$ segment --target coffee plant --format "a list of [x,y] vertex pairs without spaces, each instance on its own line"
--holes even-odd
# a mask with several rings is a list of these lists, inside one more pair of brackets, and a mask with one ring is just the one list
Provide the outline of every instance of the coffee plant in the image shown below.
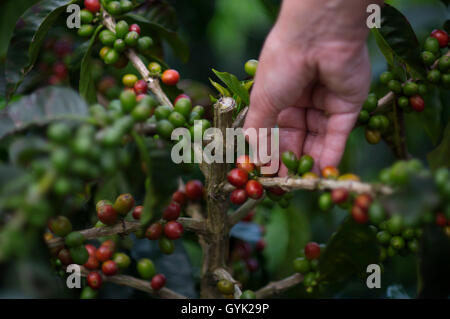
[[[36,247],[46,246],[46,265],[55,274],[47,280],[66,280],[70,264],[79,264],[84,279],[77,295],[85,300],[107,295],[111,285],[127,286],[159,298],[185,298],[175,273],[198,268],[191,276],[196,280],[197,296],[205,298],[251,299],[290,295],[319,297],[330,296],[356,277],[365,283],[367,265],[379,265],[384,275],[393,264],[392,259],[415,255],[402,266],[419,272],[418,295],[424,295],[429,283],[426,274],[435,272],[429,247],[440,246],[440,270],[448,271],[450,251],[450,127],[448,107],[450,82],[449,22],[435,27],[421,44],[405,16],[391,4],[383,6],[381,27],[371,32],[387,62],[387,68],[375,83],[361,110],[354,130],[363,129],[368,144],[386,143],[395,157],[390,166],[381,170],[376,180],[365,182],[349,168],[325,167],[320,173],[314,170],[314,158],[307,153],[298,158],[291,150],[281,153],[281,160],[288,170],[288,177],[267,176],[261,173],[262,165],[241,154],[233,163],[171,163],[172,133],[176,128],[187,128],[193,137],[206,135],[210,127],[225,135],[226,128],[241,128],[249,107],[249,98],[258,64],[257,60],[241,61],[245,79],[213,69],[210,81],[215,92],[201,99],[183,85],[183,70],[174,70],[164,60],[164,41],[184,62],[187,58],[187,47],[171,25],[173,9],[165,1],[113,0],[42,0],[24,12],[17,23],[9,45],[5,66],[5,93],[0,125],[1,160],[0,169],[0,262],[5,263],[35,255]],[[292,207],[299,200],[310,203],[304,206],[317,215],[341,214],[333,233],[319,243],[303,239],[291,244],[298,248],[285,263],[290,271],[284,278],[269,277],[268,266],[277,253],[277,242],[284,232],[305,230],[300,224],[286,223],[276,229],[269,223],[275,211],[299,215]],[[427,128],[437,146],[429,153],[427,163],[420,154],[416,159],[408,150],[405,124],[416,119],[427,121]],[[72,4],[80,5],[80,28],[57,31],[70,15],[66,9]],[[448,297],[450,282],[442,273],[441,294]]]

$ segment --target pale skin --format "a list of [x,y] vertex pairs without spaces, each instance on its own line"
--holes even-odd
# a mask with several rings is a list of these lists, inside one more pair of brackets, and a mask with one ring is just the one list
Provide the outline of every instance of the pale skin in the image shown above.
[[[367,14],[366,9],[369,4],[376,3],[381,5],[384,1],[374,0],[284,0],[276,23],[266,40],[260,57],[254,85],[251,95],[249,112],[243,128],[272,128],[278,126],[280,130],[280,153],[290,149],[299,157],[304,154],[310,154],[315,160],[314,172],[318,172],[326,166],[337,166],[343,154],[348,136],[354,126],[363,103],[367,96],[370,84],[370,63],[366,43],[369,30],[366,24]],[[282,165],[279,175],[285,176],[288,170]]]

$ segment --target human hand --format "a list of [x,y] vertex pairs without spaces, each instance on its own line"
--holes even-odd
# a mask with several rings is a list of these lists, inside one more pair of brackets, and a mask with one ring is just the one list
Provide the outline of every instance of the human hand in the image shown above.
[[[338,1],[305,1],[285,0],[278,20],[267,39],[261,54],[244,129],[253,128],[268,128],[279,127],[280,153],[290,149],[299,157],[304,154],[310,154],[315,160],[315,172],[328,165],[337,166],[343,154],[347,138],[355,123],[363,103],[367,96],[370,83],[370,64],[365,41],[368,31],[365,22],[365,7],[360,4],[367,1],[355,0]],[[283,166],[279,172],[281,176],[286,175],[287,169]],[[329,2],[333,2],[335,6],[328,6]],[[355,6],[360,8],[360,15],[357,10]]]

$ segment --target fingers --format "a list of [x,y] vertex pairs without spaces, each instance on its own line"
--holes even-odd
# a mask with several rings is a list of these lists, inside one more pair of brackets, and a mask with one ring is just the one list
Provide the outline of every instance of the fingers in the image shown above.
[[[306,109],[302,108],[291,107],[284,110],[280,113],[278,117],[279,137],[279,153],[281,154],[286,151],[293,151],[299,159],[301,155],[306,134],[305,111]],[[286,167],[282,164],[279,172],[279,176],[286,176],[288,172]]]

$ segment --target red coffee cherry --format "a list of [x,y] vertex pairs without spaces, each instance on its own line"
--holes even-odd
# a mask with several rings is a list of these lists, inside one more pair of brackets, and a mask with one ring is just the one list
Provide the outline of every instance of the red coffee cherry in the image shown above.
[[87,283],[92,289],[96,290],[100,288],[102,284],[102,278],[100,274],[98,272],[94,271],[92,272],[90,272],[87,276]]
[[162,218],[168,221],[175,220],[180,216],[181,208],[181,207],[178,203],[174,202],[173,202],[169,204],[164,211],[163,214]]
[[166,281],[166,277],[162,274],[157,274],[152,278],[151,283],[151,288],[156,291],[159,290],[165,285]]
[[277,187],[271,187],[267,189],[270,193],[275,194],[273,195],[281,196],[287,192],[285,191],[280,187],[276,186]]
[[445,227],[447,223],[447,220],[444,214],[440,212],[436,214],[436,217],[435,221],[437,226],[441,227]]
[[411,96],[409,99],[410,104],[413,109],[418,112],[422,112],[424,110],[425,106],[425,102],[423,98],[419,95],[413,95],[415,96]]
[[118,273],[118,267],[115,261],[111,260],[106,260],[102,265],[102,272],[107,276],[112,276]]
[[241,259],[246,260],[249,258],[250,258],[252,252],[252,248],[250,244],[247,242],[239,242],[233,251],[234,260],[238,260]]
[[242,221],[249,222],[251,222],[252,221],[255,214],[256,213],[255,210],[253,210],[249,212],[246,217],[243,218]]
[[247,184],[248,179],[248,175],[247,171],[244,170],[239,168],[235,168],[228,172],[227,177],[228,181],[234,186],[238,188],[240,188]]
[[252,164],[250,158],[248,155],[243,155],[239,157],[238,156],[236,163],[237,168],[243,169],[249,173],[253,172],[255,170],[256,166],[253,162]]
[[331,179],[337,179],[339,175],[339,170],[335,167],[331,166],[327,166],[322,169],[322,175],[324,178]]
[[142,214],[143,208],[143,206],[141,205],[135,207],[132,213],[133,218],[137,220],[139,220]]
[[320,254],[320,246],[315,242],[311,242],[307,243],[304,249],[305,257],[310,260],[317,259],[319,258]]
[[53,71],[54,75],[55,75],[61,79],[63,79],[67,76],[68,72],[66,65],[62,62],[56,62],[53,66]]
[[95,254],[96,259],[101,262],[104,262],[112,258],[113,253],[113,249],[110,247],[106,245],[101,245],[97,250]]
[[156,240],[160,238],[163,232],[163,226],[159,223],[152,223],[147,229],[145,234],[146,238],[150,239],[151,240]]
[[162,82],[167,85],[172,86],[177,84],[180,78],[180,77],[179,73],[175,70],[171,69],[167,69],[169,70],[164,71],[161,77]]
[[94,270],[99,268],[100,263],[99,262],[96,258],[95,255],[90,255],[87,262],[84,265],[84,267],[90,270]]
[[251,181],[248,181],[245,188],[248,196],[251,198],[256,200],[257,199],[261,198],[264,192],[262,185],[258,181],[254,180],[249,180]]
[[100,5],[100,1],[98,0],[84,0],[84,5],[87,10],[93,13],[95,13],[99,11],[101,6]]
[[369,218],[367,211],[363,210],[360,206],[356,205],[353,205],[351,212],[353,218],[357,223],[361,224],[365,224],[368,222]]
[[362,195],[359,195],[355,198],[354,205],[357,206],[367,213],[369,209],[372,202],[372,199],[370,195],[364,194],[360,194]]
[[187,182],[185,186],[185,188],[186,196],[191,200],[198,200],[202,199],[203,195],[203,185],[201,181],[197,180],[192,180],[188,182]]
[[108,240],[104,241],[101,245],[101,246],[105,246],[110,248],[113,252],[113,254],[116,248],[116,243],[112,240]]
[[447,46],[449,42],[449,36],[447,32],[443,30],[433,30],[430,36],[437,39],[441,48],[443,48]]
[[141,80],[136,81],[134,85],[134,90],[136,94],[136,95],[145,94],[147,93],[148,85],[147,87],[147,82],[145,80],[141,79]]
[[139,25],[137,24],[132,24],[131,26],[130,24],[129,31],[130,32],[134,31],[140,35],[141,31],[141,29]]
[[89,256],[94,256],[95,258],[95,254],[97,249],[94,245],[88,244],[86,244],[85,247],[89,254]]
[[259,239],[255,246],[255,249],[260,252],[264,250],[266,246],[266,243],[263,238]]
[[107,204],[100,206],[97,211],[97,215],[99,220],[104,224],[109,225],[116,223],[118,216],[117,212],[115,210],[112,205],[108,204]]
[[186,202],[186,194],[182,191],[178,190],[180,191],[176,191],[172,196],[172,201],[173,201],[181,205],[184,205]]
[[340,188],[336,189],[333,189],[331,193],[331,196],[332,200],[335,204],[339,204],[343,203],[347,200],[349,196],[349,191],[344,188]]
[[254,258],[250,258],[246,260],[246,265],[249,272],[254,272],[258,270],[259,266],[259,265],[258,261]]
[[64,265],[68,265],[73,263],[73,261],[70,255],[70,253],[68,249],[66,248],[62,248],[58,253],[58,258],[61,262]]
[[183,93],[181,94],[176,97],[174,101],[174,105],[176,104],[179,99],[184,98],[189,99],[190,102],[191,100],[191,98],[186,94]]
[[183,227],[179,222],[175,221],[171,221],[167,223],[164,228],[164,234],[165,234],[167,238],[174,240],[178,239],[182,236],[184,231]]
[[241,205],[242,204],[247,200],[247,194],[245,190],[243,189],[235,189],[230,195],[230,200],[233,204],[237,205]]

